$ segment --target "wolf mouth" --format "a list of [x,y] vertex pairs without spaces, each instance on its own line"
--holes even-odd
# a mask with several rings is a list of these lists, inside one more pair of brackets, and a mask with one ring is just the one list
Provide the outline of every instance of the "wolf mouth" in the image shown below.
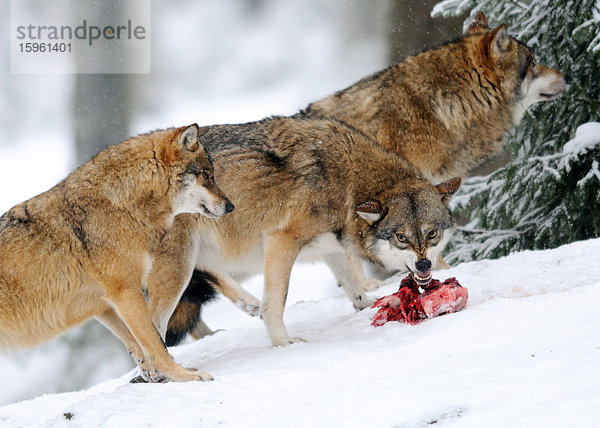
[[203,204],[201,204],[200,206],[201,212],[201,214],[209,218],[214,219],[219,218],[220,216],[215,214],[211,211]]
[[552,94],[546,93],[542,93],[538,94],[545,100],[549,100],[548,101],[558,98],[562,93],[562,90],[561,92],[554,93]]
[[432,275],[431,271],[421,272],[413,272],[407,265],[407,267],[413,278],[413,279],[418,286],[422,288],[426,287],[430,283],[432,279]]
[[431,282],[432,278],[431,270],[423,273],[419,272],[414,272],[413,274],[413,278],[418,285],[422,287],[427,285]]

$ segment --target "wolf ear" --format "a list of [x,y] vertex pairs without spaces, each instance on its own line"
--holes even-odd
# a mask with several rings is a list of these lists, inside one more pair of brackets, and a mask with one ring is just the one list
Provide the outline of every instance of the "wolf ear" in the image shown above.
[[189,151],[194,152],[199,149],[199,145],[198,139],[199,129],[198,124],[194,123],[183,130],[180,134],[178,138],[178,145]]
[[461,183],[461,177],[456,177],[434,186],[436,190],[442,197],[442,202],[447,203],[453,194],[455,194],[459,187]]
[[385,212],[380,201],[376,199],[372,199],[360,204],[355,207],[357,214],[365,220],[366,220],[369,225],[372,225],[381,219],[385,213]]
[[482,11],[478,11],[473,22],[470,25],[468,29],[466,34],[469,35],[478,34],[482,34],[487,33],[490,29],[485,15]]
[[509,50],[510,44],[510,40],[507,31],[506,25],[502,24],[494,30],[491,34],[491,40],[490,42],[491,50],[496,56],[500,57]]

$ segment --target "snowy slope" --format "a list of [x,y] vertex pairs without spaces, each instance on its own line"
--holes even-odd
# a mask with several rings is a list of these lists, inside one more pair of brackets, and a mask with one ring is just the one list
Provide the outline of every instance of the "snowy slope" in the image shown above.
[[[44,396],[0,408],[0,426],[50,426],[91,427],[95,426],[264,427],[342,426],[347,427],[422,427],[426,426],[495,427],[520,426],[535,427],[598,426],[600,410],[600,239],[571,244],[554,250],[518,253],[499,260],[465,263],[437,276],[455,276],[469,289],[470,301],[465,311],[429,320],[417,326],[395,323],[376,328],[370,326],[372,308],[356,314],[350,304],[321,268],[309,269],[296,276],[291,291],[306,284],[328,287],[329,296],[315,301],[300,301],[289,305],[285,317],[290,332],[309,341],[284,348],[272,348],[260,320],[246,318],[245,324],[170,351],[182,365],[199,367],[215,375],[214,383],[162,384],[128,384],[133,372],[85,391]],[[373,294],[379,296],[396,291],[399,275]],[[223,311],[236,311],[232,305],[225,305]]]

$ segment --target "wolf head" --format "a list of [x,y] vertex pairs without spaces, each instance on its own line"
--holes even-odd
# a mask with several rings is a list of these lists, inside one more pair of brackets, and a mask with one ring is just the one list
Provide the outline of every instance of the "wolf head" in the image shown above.
[[501,77],[500,84],[505,94],[514,93],[514,107],[513,120],[515,124],[519,122],[528,107],[539,102],[552,100],[561,95],[566,88],[567,81],[563,73],[555,69],[537,63],[530,49],[524,44],[507,35],[507,27],[503,24],[492,30],[488,25],[487,19],[483,12],[478,12],[475,19],[467,31],[467,35],[479,40],[479,51],[480,61],[494,69],[497,75]]
[[357,214],[368,223],[369,228],[365,235],[367,240],[366,245],[373,260],[389,270],[402,270],[406,268],[412,272],[417,284],[426,285],[431,281],[431,271],[438,266],[441,254],[454,230],[455,222],[448,208],[448,201],[457,190],[461,182],[461,178],[455,178],[434,186],[422,183],[415,185],[403,185],[358,205],[356,209]]
[[200,130],[197,124],[177,129],[175,137],[171,142],[170,150],[165,156],[177,159],[176,163],[179,167],[176,175],[175,192],[173,200],[174,215],[182,213],[198,213],[211,218],[218,218],[234,210],[234,206],[231,202],[215,183],[212,164],[204,148],[198,139]]

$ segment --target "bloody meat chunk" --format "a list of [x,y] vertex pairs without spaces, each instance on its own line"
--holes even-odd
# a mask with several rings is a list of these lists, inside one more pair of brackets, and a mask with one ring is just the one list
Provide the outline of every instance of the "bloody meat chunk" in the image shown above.
[[419,292],[419,287],[414,280],[411,273],[401,281],[398,292],[378,299],[372,307],[379,308],[373,318],[372,325],[379,326],[391,321],[403,321],[415,325],[424,319],[462,310],[466,305],[468,298],[468,290],[461,286],[455,278],[448,278],[443,283],[434,279],[427,285],[423,293]]

